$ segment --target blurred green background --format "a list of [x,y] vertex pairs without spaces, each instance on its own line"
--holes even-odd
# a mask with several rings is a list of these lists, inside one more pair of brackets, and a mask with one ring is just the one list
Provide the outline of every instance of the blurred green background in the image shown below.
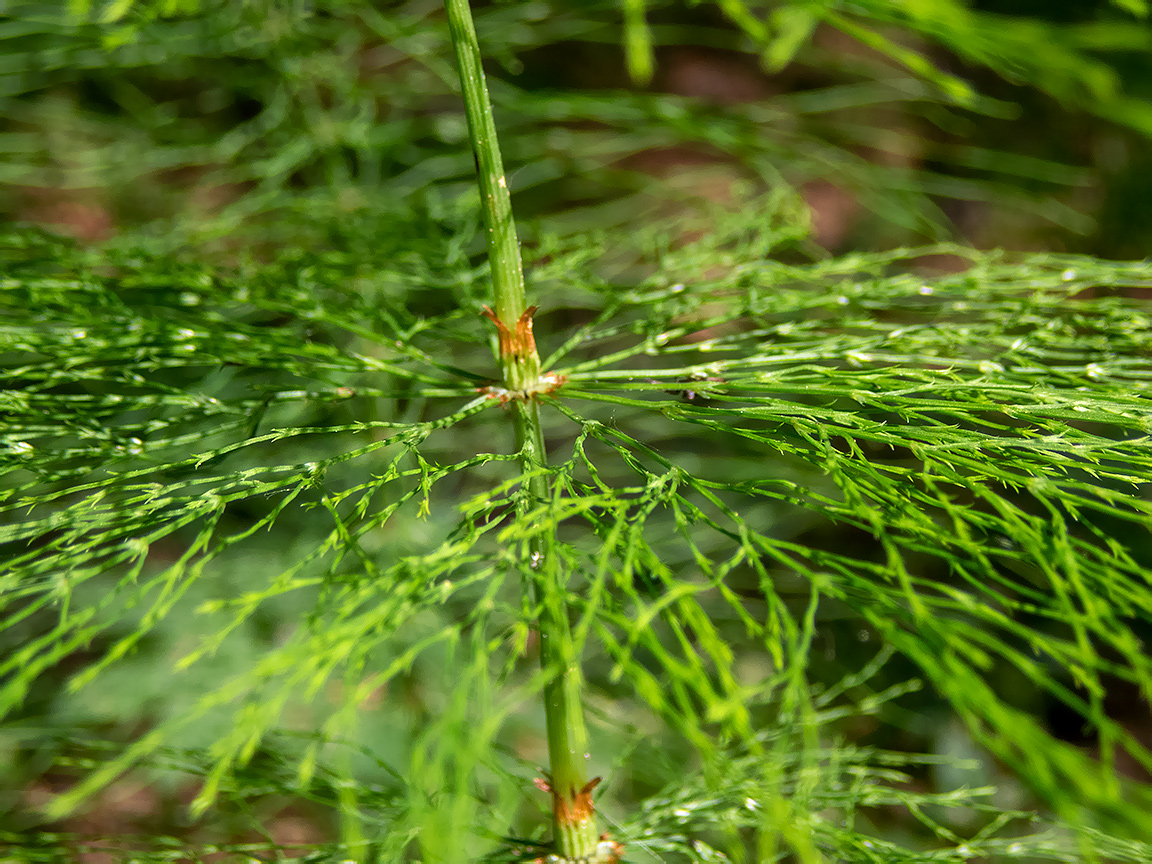
[[[813,210],[816,242],[835,253],[953,235],[980,246],[1081,251],[1108,257],[1143,257],[1147,230],[1150,34],[1139,3],[1071,0],[1048,2],[795,3],[533,2],[477,3],[477,27],[486,52],[518,217],[548,217],[556,224],[608,227],[625,223],[667,197],[723,197],[733,177],[767,187],[794,186]],[[0,23],[0,147],[4,153],[2,207],[9,218],[51,224],[91,242],[142,230],[158,244],[187,238],[277,236],[275,226],[293,211],[315,221],[322,205],[339,212],[459,192],[470,184],[472,167],[439,3],[202,2],[28,2],[11,3]]]

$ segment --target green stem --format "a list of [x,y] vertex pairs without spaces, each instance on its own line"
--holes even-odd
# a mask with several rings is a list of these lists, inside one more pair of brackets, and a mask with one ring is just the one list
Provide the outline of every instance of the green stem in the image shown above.
[[[519,247],[492,112],[481,64],[481,56],[468,0],[444,0],[460,75],[470,136],[476,160],[496,308],[493,318],[499,331],[505,388],[520,395],[514,399],[516,438],[523,472],[528,477],[519,506],[521,518],[535,506],[551,500],[549,478],[540,470],[547,462],[536,392],[541,387],[539,359],[531,332],[531,309],[526,303]],[[535,534],[526,546],[534,605],[540,610],[539,627],[542,666],[552,672],[544,691],[551,774],[548,785],[553,797],[554,841],[559,859],[615,860],[598,840],[584,764],[588,744],[580,698],[581,674],[571,632],[554,526]]]
[[[482,67],[481,55],[468,0],[444,0],[460,77],[470,138],[476,163],[495,302],[495,314],[507,332],[515,332],[527,308],[519,246],[493,115]],[[501,357],[508,389],[522,390],[539,378],[539,360],[533,347],[530,358],[513,353]]]
[[[555,551],[555,529],[549,529],[533,535],[528,544],[529,564],[535,571],[533,599],[540,610],[539,626],[541,661],[543,668],[557,670],[544,687],[545,713],[551,772],[549,783],[553,795],[554,840],[560,855],[568,859],[591,858],[597,849],[597,830],[587,791],[587,777],[584,769],[588,744],[580,697],[581,675],[571,632],[559,559]],[[521,514],[531,506],[549,499],[548,477],[538,471],[546,458],[537,400],[530,398],[518,404],[516,414],[516,437],[525,472],[537,471],[528,482],[527,494],[522,500]]]

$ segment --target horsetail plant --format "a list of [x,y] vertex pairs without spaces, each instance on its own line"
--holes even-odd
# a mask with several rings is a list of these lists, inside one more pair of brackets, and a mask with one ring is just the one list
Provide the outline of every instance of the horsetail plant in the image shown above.
[[[503,388],[488,388],[489,395],[512,407],[517,448],[525,480],[517,508],[521,516],[552,497],[547,475],[541,471],[548,461],[539,413],[538,395],[554,391],[562,382],[555,374],[542,374],[531,325],[536,308],[526,304],[519,244],[477,37],[468,0],[444,0],[464,99],[470,141],[475,158],[496,312],[485,306],[484,313],[498,329],[498,355],[503,371]],[[537,609],[541,661],[549,677],[543,691],[551,776],[536,783],[541,790],[551,795],[555,852],[546,858],[547,863],[604,864],[619,860],[620,845],[598,834],[591,794],[600,778],[588,779],[584,768],[588,742],[581,701],[581,671],[570,625],[560,561],[555,548],[555,524],[551,522],[522,543],[521,558],[534,605]]]
[[[609,864],[624,853],[596,824],[609,824],[636,864],[1113,861],[1151,861],[1152,753],[1116,697],[1151,695],[1152,556],[1152,266],[1075,256],[1014,255],[949,246],[811,257],[805,210],[777,178],[856,178],[901,219],[917,212],[898,173],[868,174],[803,119],[846,104],[843,129],[863,130],[852,108],[890,91],[839,88],[721,110],[666,94],[583,93],[493,85],[509,165],[523,188],[561,178],[565,195],[544,202],[533,261],[523,270],[469,3],[405,3],[173,4],[141,0],[93,5],[102,22],[70,23],[50,0],[21,0],[28,12],[0,22],[28,92],[9,97],[11,121],[48,93],[97,92],[101,111],[122,98],[121,125],[154,124],[156,160],[117,159],[129,170],[235,160],[233,179],[256,184],[213,232],[246,214],[274,212],[215,257],[172,232],[83,247],[25,225],[1,233],[0,638],[0,858],[50,863],[92,852],[139,860],[264,860],[518,864]],[[755,3],[713,4],[775,69],[817,28],[863,21],[867,43],[909,57],[883,33],[910,28],[1050,78],[1086,68],[1024,55],[1023,30],[952,3],[877,1],[834,13],[783,0],[764,26]],[[633,77],[651,75],[654,46],[723,35],[670,25],[684,3],[478,3],[486,56],[509,59],[572,37],[597,42],[623,21]],[[697,201],[651,220],[641,195],[581,230],[569,205],[596,205],[626,155],[685,140],[737,156],[753,178],[720,206]],[[148,802],[190,801],[193,821],[145,823],[78,819],[128,789]],[[186,89],[220,58],[254,86],[169,105],[169,79]],[[456,51],[482,206],[470,194],[473,167],[455,96],[443,98]],[[1054,707],[1086,725],[1090,746],[1059,739],[1045,723]],[[273,827],[286,805],[317,832],[294,844]],[[217,98],[240,100],[201,134],[185,135]],[[550,324],[536,349],[524,272]],[[21,126],[9,126],[10,152],[33,154]],[[493,347],[501,369],[495,384],[481,373]],[[893,78],[891,93],[932,95]],[[70,148],[51,110],[47,132]],[[134,9],[131,28],[108,28]]]

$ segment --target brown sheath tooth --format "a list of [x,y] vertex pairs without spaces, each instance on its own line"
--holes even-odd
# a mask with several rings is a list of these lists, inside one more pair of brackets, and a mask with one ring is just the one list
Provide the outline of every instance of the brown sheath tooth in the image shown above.
[[485,304],[482,314],[493,322],[497,326],[501,357],[510,357],[523,358],[536,354],[532,325],[532,317],[539,307],[531,306],[524,311],[516,323],[514,332],[509,330],[502,320]]
[[536,347],[534,342],[532,318],[538,307],[533,305],[526,308],[518,320],[516,327],[514,350],[515,356],[524,357],[530,356],[536,353]]

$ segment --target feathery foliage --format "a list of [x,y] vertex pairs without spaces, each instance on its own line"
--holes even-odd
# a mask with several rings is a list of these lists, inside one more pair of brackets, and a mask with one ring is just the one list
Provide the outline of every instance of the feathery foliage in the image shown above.
[[[5,633],[5,705],[20,706],[40,678],[81,651],[88,656],[37,720],[94,727],[149,715],[151,728],[103,758],[50,807],[59,816],[133,765],[170,762],[173,747],[204,747],[197,809],[247,794],[243,768],[271,747],[299,792],[332,799],[361,825],[356,785],[326,781],[342,764],[328,742],[366,737],[384,745],[391,839],[420,836],[428,859],[451,858],[477,822],[503,827],[523,805],[529,767],[508,758],[543,678],[524,657],[536,610],[520,597],[519,542],[554,527],[569,576],[567,594],[590,685],[611,696],[593,725],[597,749],[622,772],[666,748],[665,797],[632,816],[654,830],[653,848],[679,848],[662,820],[752,800],[744,822],[839,857],[862,838],[805,818],[846,806],[826,801],[855,769],[868,795],[894,796],[921,812],[935,800],[892,786],[884,756],[835,744],[836,701],[810,688],[832,668],[860,668],[876,652],[856,640],[862,626],[951,704],[976,740],[1017,771],[1040,801],[1077,826],[1137,834],[1146,823],[1147,792],[1115,775],[1116,752],[1146,761],[1149,755],[1103,707],[1110,681],[1147,687],[1147,500],[1147,308],[1117,295],[1152,278],[1147,266],[1039,256],[1012,262],[970,252],[967,271],[924,279],[907,273],[912,250],[789,267],[766,256],[789,232],[745,213],[731,218],[739,261],[710,279],[718,240],[668,253],[647,276],[620,286],[582,240],[534,270],[544,351],[570,381],[545,407],[554,498],[517,517],[515,455],[502,439],[506,410],[474,388],[492,368],[476,297],[481,275],[440,254],[448,243],[398,237],[391,218],[349,229],[379,257],[328,250],[230,270],[161,258],[101,259],[28,234],[9,237]],[[1049,737],[1013,695],[1032,688],[1072,705],[1101,735],[1099,762]],[[681,795],[678,758],[700,765],[699,794]],[[1003,840],[993,847],[1058,848],[1051,833]],[[827,640],[838,659],[814,675],[814,640]],[[739,820],[718,813],[713,829],[737,844]],[[309,734],[269,744],[282,728]],[[144,686],[160,675],[188,683]],[[734,784],[736,766],[760,766]]]

